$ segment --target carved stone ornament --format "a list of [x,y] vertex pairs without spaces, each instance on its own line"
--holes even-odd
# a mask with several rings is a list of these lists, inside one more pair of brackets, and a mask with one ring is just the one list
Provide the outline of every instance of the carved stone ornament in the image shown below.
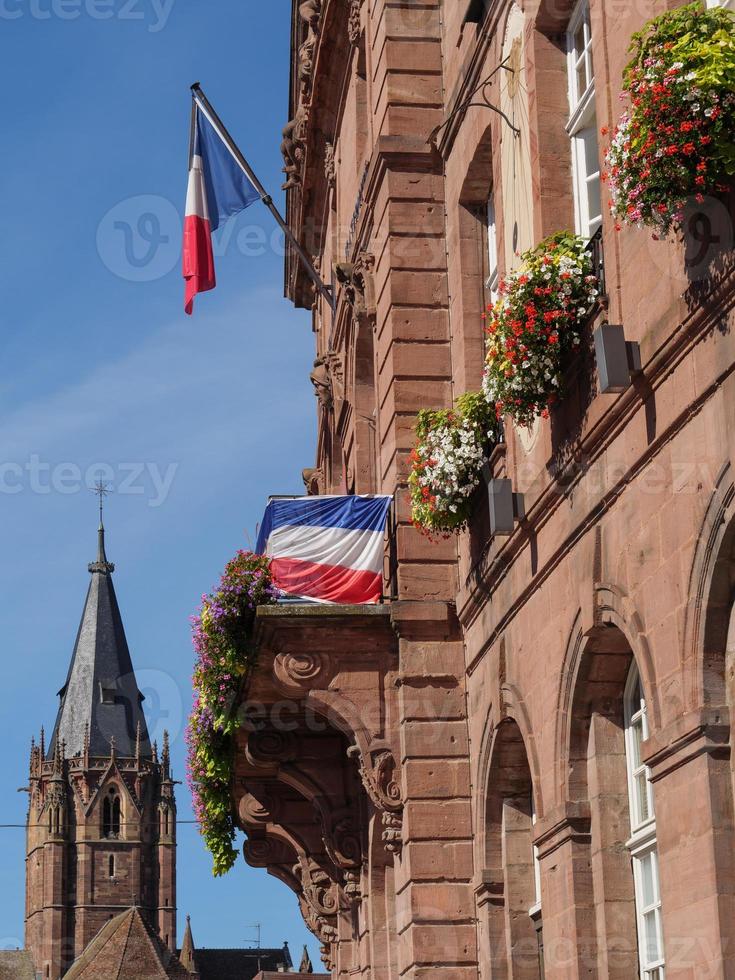
[[348,870],[344,872],[344,892],[350,904],[354,905],[360,902],[362,898],[361,883],[361,873],[357,870]]
[[401,852],[403,844],[402,830],[403,820],[401,813],[389,812],[384,812],[382,819],[384,828],[382,838],[386,851],[393,854],[397,854]]
[[402,847],[402,820],[403,802],[396,762],[392,753],[387,749],[379,749],[371,753],[367,762],[356,745],[347,751],[349,756],[357,759],[360,777],[367,793],[377,810],[381,813],[384,830],[382,837],[387,851],[394,854],[399,853]]
[[274,678],[279,689],[288,695],[297,697],[302,696],[315,687],[325,687],[329,681],[330,673],[330,660],[326,655],[317,653],[306,652],[298,654],[279,654],[275,657],[273,666]]
[[304,896],[310,907],[319,918],[329,919],[337,916],[340,908],[339,895],[339,886],[324,869],[319,866],[313,859],[302,857],[293,870],[295,875],[301,882]]
[[329,827],[324,827],[323,840],[328,855],[334,864],[342,870],[351,870],[361,867],[362,861],[362,850],[359,835],[354,825],[351,815],[345,813],[334,816]]
[[302,471],[302,477],[305,488],[309,496],[316,496],[322,493],[323,485],[323,472],[320,466],[316,468],[307,468]]
[[353,746],[347,753],[352,757],[357,758],[360,777],[367,792],[376,808],[381,811],[399,812],[402,808],[403,803],[396,763],[392,752],[387,749],[380,749],[371,753],[369,760],[365,760],[357,747]]
[[301,174],[304,158],[306,142],[306,136],[309,118],[309,110],[306,104],[301,100],[295,116],[283,129],[283,139],[281,145],[281,151],[285,164],[283,171],[286,175],[286,181],[283,186],[284,190],[301,185]]
[[302,83],[309,88],[313,75],[314,57],[318,38],[316,33],[310,28],[306,39],[300,46],[298,52],[299,78]]
[[299,7],[299,14],[301,18],[313,32],[318,32],[322,10],[322,0],[304,0]]
[[316,397],[322,407],[329,410],[333,404],[332,382],[330,373],[326,358],[319,357],[314,362],[313,368],[310,374],[310,378],[314,391]]
[[373,315],[375,311],[375,299],[374,280],[375,258],[373,254],[363,251],[358,254],[355,263],[340,263],[335,267],[336,279],[343,289],[347,300],[356,316],[363,315]]
[[293,852],[283,841],[269,837],[257,837],[244,841],[243,851],[246,862],[253,868],[267,868],[278,865],[289,865],[293,860]]
[[264,825],[268,823],[278,822],[278,800],[262,792],[256,796],[251,793],[247,793],[241,798],[238,809],[240,821],[243,826],[254,825]]
[[297,745],[293,732],[267,731],[251,732],[248,738],[245,752],[248,762],[252,765],[260,767],[270,767],[285,762],[293,761],[297,756]]
[[322,962],[328,971],[331,972],[335,969],[336,963],[336,959],[331,944],[322,944],[320,947],[320,954]]
[[325,148],[325,177],[330,188],[334,187],[336,183],[336,153],[334,145],[330,142],[327,142]]
[[351,0],[348,24],[348,34],[351,45],[356,45],[359,41],[361,30],[361,11],[363,0]]

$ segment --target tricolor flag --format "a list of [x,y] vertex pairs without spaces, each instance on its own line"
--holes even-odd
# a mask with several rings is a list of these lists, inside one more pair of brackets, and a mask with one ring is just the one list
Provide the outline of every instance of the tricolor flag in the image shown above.
[[377,603],[381,597],[385,526],[392,498],[388,496],[317,496],[301,498],[274,499],[268,504],[260,531],[256,551],[271,558],[274,583],[285,595],[328,603],[352,604]]
[[198,293],[213,289],[216,283],[212,241],[212,234],[225,221],[260,199],[261,194],[236,158],[216,127],[200,105],[195,101],[188,189],[184,227],[183,260],[183,275],[186,281],[185,308],[187,314],[192,314],[194,298]]

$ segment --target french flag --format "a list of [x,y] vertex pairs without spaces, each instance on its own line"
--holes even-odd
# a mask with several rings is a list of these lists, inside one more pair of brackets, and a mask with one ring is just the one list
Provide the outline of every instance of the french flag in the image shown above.
[[192,315],[195,295],[216,287],[212,234],[230,217],[242,211],[261,198],[260,193],[234,156],[217,129],[199,104],[195,102],[189,177],[184,226],[183,259],[183,274],[185,281],[185,312]]
[[274,584],[284,595],[329,603],[350,604],[377,603],[381,599],[385,527],[392,497],[379,495],[360,496],[352,495],[277,499],[269,501],[261,527],[256,550],[270,558]]

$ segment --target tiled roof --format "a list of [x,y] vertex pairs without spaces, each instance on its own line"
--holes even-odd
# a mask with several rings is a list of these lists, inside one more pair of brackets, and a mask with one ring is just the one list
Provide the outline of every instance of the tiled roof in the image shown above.
[[201,980],[253,980],[260,971],[278,971],[280,967],[291,968],[291,961],[285,949],[198,949],[195,954],[195,961]]
[[0,980],[35,980],[35,975],[31,955],[29,951],[0,951]]
[[102,929],[65,976],[65,980],[163,980],[190,980],[190,976],[175,957],[168,951],[152,928],[148,925],[137,908],[133,908],[110,920]]

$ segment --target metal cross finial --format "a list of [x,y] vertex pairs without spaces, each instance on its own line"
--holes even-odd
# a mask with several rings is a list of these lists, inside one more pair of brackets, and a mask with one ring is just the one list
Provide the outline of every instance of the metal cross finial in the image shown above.
[[91,492],[97,495],[99,499],[100,525],[103,523],[103,514],[104,498],[108,495],[114,492],[114,490],[111,486],[111,484],[99,480],[93,487],[89,488]]

